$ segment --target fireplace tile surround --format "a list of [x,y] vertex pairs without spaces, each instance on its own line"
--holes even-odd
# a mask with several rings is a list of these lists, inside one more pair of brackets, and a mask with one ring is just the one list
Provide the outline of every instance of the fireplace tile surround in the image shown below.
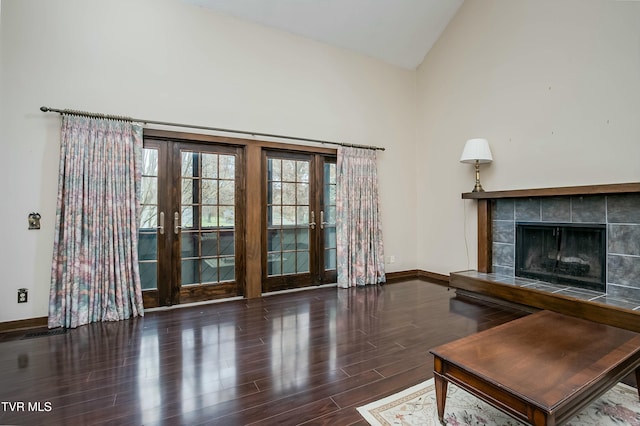
[[[640,193],[623,193],[618,194],[524,197],[495,199],[492,204],[492,272],[484,277],[497,281],[530,287],[614,305],[631,309],[640,309]],[[606,293],[600,293],[568,286],[515,277],[515,232],[517,222],[585,224],[604,224],[607,230],[606,247]]]

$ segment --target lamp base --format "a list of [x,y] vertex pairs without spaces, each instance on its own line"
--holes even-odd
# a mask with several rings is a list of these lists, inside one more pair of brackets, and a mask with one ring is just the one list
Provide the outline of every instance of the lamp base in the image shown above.
[[481,184],[478,181],[474,187],[472,191],[473,192],[484,192],[484,190]]
[[475,168],[476,176],[474,190],[473,188],[472,192],[484,192],[484,190],[480,182],[479,162],[477,159],[475,163]]

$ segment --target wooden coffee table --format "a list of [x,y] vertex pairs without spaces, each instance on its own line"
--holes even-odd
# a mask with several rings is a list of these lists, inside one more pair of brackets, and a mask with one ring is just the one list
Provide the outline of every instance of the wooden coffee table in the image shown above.
[[549,311],[541,311],[536,313],[435,348],[430,351],[434,356],[434,377],[439,420],[443,422],[448,381],[453,383],[504,412],[521,421],[535,425],[559,425],[568,420],[591,402],[612,387],[621,379],[635,370],[636,380],[640,384],[640,334],[629,331]]

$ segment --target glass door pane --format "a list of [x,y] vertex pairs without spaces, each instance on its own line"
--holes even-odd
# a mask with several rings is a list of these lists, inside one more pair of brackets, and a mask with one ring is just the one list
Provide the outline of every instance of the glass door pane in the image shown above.
[[323,195],[322,226],[324,230],[324,267],[325,271],[336,271],[336,163],[324,162],[324,193]]
[[158,159],[159,157],[157,148],[144,148],[142,165],[141,198],[138,239],[139,238],[138,250],[139,266],[142,289],[145,290],[157,289],[158,245],[158,218],[160,213],[158,207]]
[[236,155],[184,150],[181,150],[181,193],[179,226],[180,227],[181,287],[206,284],[213,285],[225,282],[230,282],[236,280],[236,262],[235,258],[236,236],[235,226],[236,180]]
[[278,158],[267,158],[267,277],[297,274],[310,272],[310,160],[305,160]]

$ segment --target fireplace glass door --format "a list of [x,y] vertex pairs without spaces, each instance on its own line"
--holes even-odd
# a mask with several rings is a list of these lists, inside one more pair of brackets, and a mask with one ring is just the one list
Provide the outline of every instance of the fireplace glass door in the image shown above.
[[605,291],[606,229],[605,225],[591,224],[563,224],[517,223],[516,228],[516,276],[538,279],[546,282],[559,283],[601,291]]

